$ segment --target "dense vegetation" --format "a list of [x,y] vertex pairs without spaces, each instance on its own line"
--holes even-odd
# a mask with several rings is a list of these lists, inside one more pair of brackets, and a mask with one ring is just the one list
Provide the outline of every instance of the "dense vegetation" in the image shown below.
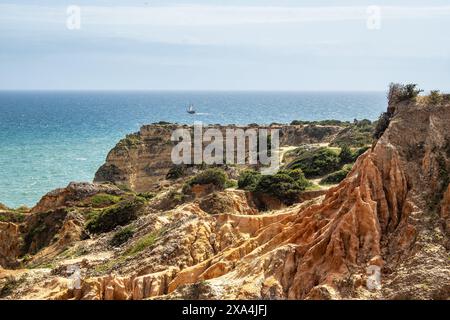
[[432,105],[437,105],[443,102],[444,98],[444,97],[440,92],[439,90],[432,90],[427,98],[427,103],[431,104]]
[[125,138],[119,141],[116,147],[133,147],[139,145],[141,142],[141,137],[139,133],[134,133],[130,134],[127,134]]
[[[294,150],[294,160],[287,165],[287,168],[292,169],[301,169],[307,178],[316,178],[326,176],[321,182],[323,184],[333,184],[342,181],[350,170],[353,164],[359,156],[363,154],[369,147],[367,146],[355,149],[344,145],[341,149],[337,148],[319,147],[313,148],[304,146]],[[255,179],[251,176],[244,175],[244,179],[242,179],[242,184],[244,184],[248,181],[250,182]]]
[[161,235],[166,230],[163,229],[155,231],[149,233],[143,237],[138,240],[134,245],[127,250],[125,251],[124,255],[127,256],[133,256],[147,248],[155,244],[155,243]]
[[336,146],[341,147],[345,146],[352,147],[362,147],[371,144],[373,140],[372,136],[376,125],[377,124],[366,119],[362,120],[355,120],[352,124],[348,126],[340,132],[338,134],[335,139],[331,142],[330,146]]
[[302,171],[298,169],[293,170],[281,170],[277,173],[273,175],[262,175],[258,172],[249,170],[242,172],[237,183],[239,188],[255,192],[261,194],[267,194],[272,196],[287,204],[292,204],[298,199],[298,195],[307,188],[311,184],[305,177]]
[[0,222],[7,222],[20,223],[24,221],[25,220],[25,216],[23,213],[14,211],[15,210],[9,210],[11,211],[0,212]]
[[380,116],[377,122],[377,124],[374,131],[373,136],[374,139],[377,140],[380,138],[388,127],[392,116],[391,114],[387,112],[383,112]]
[[239,176],[238,183],[238,188],[241,189],[248,190],[250,191],[255,189],[262,175],[258,172],[253,170],[246,170],[242,172],[241,172]]
[[121,199],[121,197],[119,196],[102,193],[100,193],[91,197],[90,202],[94,207],[103,207],[111,205],[118,203]]
[[186,193],[194,185],[202,185],[211,184],[215,186],[219,189],[225,189],[227,181],[227,176],[223,170],[219,168],[210,168],[201,172],[192,178],[187,181],[183,188],[183,192]]
[[176,165],[172,167],[171,167],[168,172],[166,176],[166,179],[171,180],[175,180],[181,178],[185,173],[185,167],[181,165]]
[[289,169],[301,169],[301,170],[307,178],[314,178],[322,176],[337,170],[340,168],[341,164],[339,156],[339,152],[333,149],[325,147],[317,148],[305,148],[299,148],[297,154],[297,158],[286,167]]
[[143,206],[145,202],[141,197],[137,197],[130,200],[126,200],[102,210],[97,210],[90,213],[85,227],[88,232],[93,233],[99,233],[108,232],[114,229],[118,226],[122,226],[127,224],[138,217],[138,213]]
[[291,125],[314,125],[333,126],[346,126],[350,125],[350,122],[346,121],[334,120],[327,120],[309,121],[299,120],[295,120],[291,122]]
[[128,241],[134,234],[134,229],[132,226],[128,226],[123,228],[115,233],[110,241],[110,245],[117,247]]
[[347,164],[343,166],[343,168],[326,176],[325,178],[321,179],[320,184],[336,184],[340,182],[346,178],[347,174],[351,171],[352,167],[352,165],[351,164]]
[[388,100],[389,104],[396,103],[408,100],[413,100],[418,97],[418,96],[423,90],[417,88],[417,84],[407,84],[405,85],[397,83],[391,83],[389,87],[388,96]]

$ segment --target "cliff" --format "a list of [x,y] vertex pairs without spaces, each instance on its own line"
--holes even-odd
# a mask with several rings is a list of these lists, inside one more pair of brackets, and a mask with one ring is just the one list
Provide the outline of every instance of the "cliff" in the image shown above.
[[[161,181],[165,180],[167,174],[173,166],[171,159],[171,151],[175,143],[171,141],[171,133],[181,126],[174,124],[153,124],[142,127],[138,133],[129,135],[118,143],[108,154],[105,164],[96,172],[94,182],[111,182],[131,189],[137,192],[144,192],[158,188]],[[295,146],[303,144],[330,142],[342,128],[338,126],[292,125],[274,125],[270,126],[243,126],[238,128],[245,130],[249,128],[258,129],[280,129],[280,146]],[[233,129],[238,127],[232,125],[226,126],[215,125],[204,128],[214,128],[222,131],[224,138],[226,129]],[[185,128],[192,129],[191,127],[185,126]]]
[[[421,99],[417,102],[407,101],[391,106],[390,124],[377,142],[357,160],[351,171],[341,183],[328,189],[324,195],[290,206],[263,212],[255,205],[251,193],[241,190],[212,190],[210,194],[199,193],[199,197],[183,198],[177,192],[181,186],[177,182],[145,200],[131,192],[122,193],[99,184],[71,186],[48,195],[32,212],[20,229],[36,251],[27,260],[17,257],[15,240],[19,239],[15,223],[0,224],[0,237],[7,237],[8,242],[1,241],[0,255],[35,267],[12,270],[0,270],[0,283],[15,279],[13,291],[4,296],[11,298],[69,299],[375,299],[450,299],[449,231],[450,203],[450,103],[430,104]],[[169,135],[170,127],[152,125],[142,128],[129,145],[122,141],[108,156],[107,164],[99,170],[97,180],[106,175],[105,166],[116,166],[109,177],[115,182],[123,182],[138,190],[154,183],[154,177],[164,177],[166,170],[164,140],[159,137]],[[69,287],[71,274],[67,266],[75,266],[80,269],[80,287]],[[37,230],[27,232],[39,218],[45,223],[47,231]],[[101,218],[104,223],[102,233],[89,233],[95,220],[97,229]],[[373,271],[379,270],[381,282],[370,286]],[[110,229],[108,217],[120,218],[120,223]],[[122,235],[124,239],[117,247],[112,241]],[[155,171],[143,170],[150,163],[154,165]],[[147,172],[156,172],[152,179]],[[51,211],[42,214],[42,207]],[[144,204],[132,206],[137,200]]]

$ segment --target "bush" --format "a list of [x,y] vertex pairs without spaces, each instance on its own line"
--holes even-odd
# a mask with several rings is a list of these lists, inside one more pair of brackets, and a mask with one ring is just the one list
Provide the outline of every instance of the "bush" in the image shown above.
[[90,201],[94,206],[98,207],[102,207],[107,206],[118,203],[121,199],[121,197],[119,196],[112,195],[103,193],[99,193],[91,197]]
[[337,146],[342,148],[343,146],[354,147],[362,147],[366,145],[370,145],[373,140],[373,132],[376,124],[364,119],[359,121],[355,119],[355,122],[339,132],[333,140],[330,145],[333,146]]
[[430,93],[430,94],[427,99],[429,104],[436,105],[437,105],[443,102],[443,97],[439,90],[432,90]]
[[125,192],[133,192],[133,191],[128,185],[124,184],[116,184],[117,187],[121,190]]
[[259,172],[251,170],[246,170],[241,173],[238,180],[238,187],[239,189],[250,190],[254,190],[259,181],[261,177],[261,175]]
[[128,241],[134,234],[134,230],[132,226],[128,226],[124,228],[115,233],[113,237],[110,241],[110,245],[116,247],[117,247]]
[[137,197],[141,198],[146,201],[153,199],[156,195],[155,193],[149,192],[141,192],[143,193],[139,193],[138,192]]
[[305,177],[304,173],[299,169],[287,170],[283,169],[285,170],[281,170],[276,174],[285,174],[291,177],[295,182],[299,184],[299,185],[303,190],[310,186],[311,184]]
[[92,233],[101,233],[108,232],[114,229],[115,227],[125,225],[132,221],[136,219],[138,215],[138,211],[143,207],[144,203],[143,199],[136,198],[130,201],[124,201],[113,206],[102,210],[99,212],[92,212],[89,217],[86,226],[85,225],[86,230]]
[[7,222],[20,223],[24,221],[26,216],[22,213],[18,212],[0,212],[0,222]]
[[389,113],[385,112],[381,114],[377,122],[373,135],[374,139],[378,139],[383,135],[385,131],[388,127],[390,123],[391,117],[392,117]]
[[133,256],[154,244],[162,232],[163,231],[155,231],[146,235],[140,239],[130,248],[125,252],[125,256]]
[[166,179],[171,180],[175,180],[180,178],[184,175],[185,171],[185,170],[184,166],[178,165],[177,165],[170,168],[169,171],[166,176]]
[[125,147],[123,148],[129,147],[133,147],[139,145],[141,142],[141,137],[139,133],[134,133],[132,134],[127,134],[126,137],[119,141],[116,147]]
[[278,174],[272,175],[262,175],[258,172],[251,170],[242,171],[238,181],[238,187],[242,189],[255,192],[255,193],[268,194],[275,197],[286,204],[293,204],[297,199],[299,194],[307,188],[311,186],[311,184],[305,177],[302,171],[298,169],[291,170],[289,169],[279,170]]
[[301,169],[301,170],[307,178],[319,177],[332,172],[340,168],[340,160],[339,156],[336,151],[325,147],[316,149],[312,150],[303,150],[295,160],[288,165],[288,169]]
[[194,185],[200,185],[211,184],[223,190],[227,181],[227,177],[225,173],[222,169],[216,168],[210,168],[198,174],[187,182],[183,188],[184,192],[185,191]]
[[363,128],[372,126],[372,122],[371,121],[367,119],[357,120],[355,118],[354,124],[358,127]]
[[332,173],[327,176],[320,181],[320,184],[336,184],[340,182],[346,178],[347,174],[351,171],[352,167],[353,166],[349,164],[347,165],[346,165],[340,170]]
[[236,188],[238,185],[236,180],[230,180],[232,179],[228,180],[227,180],[225,184],[225,188]]
[[423,90],[419,89],[417,89],[417,84],[408,84],[404,85],[396,83],[391,83],[389,87],[388,98],[389,104],[394,104],[403,101],[415,99]]
[[274,175],[263,175],[256,186],[254,192],[259,193],[268,194],[275,197],[286,204],[290,205],[295,202],[298,198],[299,193],[305,190],[305,187],[303,186],[287,174],[283,173],[278,173]]
[[365,147],[358,148],[354,153],[353,151],[353,162],[355,161],[370,148],[369,146],[365,146]]
[[340,160],[341,163],[343,164],[350,163],[354,161],[354,155],[350,148],[346,145],[344,145],[341,149],[339,156]]

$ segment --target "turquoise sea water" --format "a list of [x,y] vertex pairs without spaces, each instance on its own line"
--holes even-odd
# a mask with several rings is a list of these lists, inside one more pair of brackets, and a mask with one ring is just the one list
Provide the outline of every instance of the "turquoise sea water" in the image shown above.
[[[270,123],[274,122],[287,123],[297,119],[306,120],[339,119],[339,120],[368,119],[375,120],[386,107],[385,94],[380,92],[371,93],[331,92],[155,92],[20,92],[0,92],[0,202],[12,207],[16,207],[23,204],[30,206],[37,202],[42,195],[55,188],[65,186],[71,181],[91,181],[98,167],[103,163],[108,152],[124,134],[137,131],[141,125],[161,121],[167,121],[191,124],[195,121],[226,124]],[[188,115],[185,108],[188,103],[193,103],[196,107],[198,114]]]

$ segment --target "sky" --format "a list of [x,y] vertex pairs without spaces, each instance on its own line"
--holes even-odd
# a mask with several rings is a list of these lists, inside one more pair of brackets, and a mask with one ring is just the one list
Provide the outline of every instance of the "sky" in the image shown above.
[[390,82],[417,83],[426,90],[437,89],[450,93],[450,0],[391,0],[387,1],[339,0],[264,0],[182,1],[162,0],[94,1],[74,0],[12,1],[0,1],[0,90],[275,90],[298,91],[384,91]]

